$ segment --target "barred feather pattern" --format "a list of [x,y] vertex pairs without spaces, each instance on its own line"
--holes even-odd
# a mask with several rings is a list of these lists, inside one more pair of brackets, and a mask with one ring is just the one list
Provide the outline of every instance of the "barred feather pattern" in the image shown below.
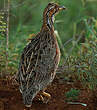
[[36,36],[36,37],[32,39],[30,43],[25,47],[21,56],[20,64],[19,67],[19,71],[17,75],[17,79],[20,85],[20,90],[22,94],[24,102],[24,104],[29,105],[33,104],[32,103],[33,98],[36,96],[39,91],[44,89],[48,85],[52,82],[55,76],[56,70],[57,69],[60,58],[60,51],[57,43],[56,36],[52,32],[42,29]]

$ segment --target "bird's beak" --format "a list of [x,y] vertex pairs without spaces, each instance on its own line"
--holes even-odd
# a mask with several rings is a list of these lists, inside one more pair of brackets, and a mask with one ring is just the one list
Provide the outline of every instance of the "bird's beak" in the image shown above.
[[59,6],[59,10],[66,10],[67,8],[63,6]]

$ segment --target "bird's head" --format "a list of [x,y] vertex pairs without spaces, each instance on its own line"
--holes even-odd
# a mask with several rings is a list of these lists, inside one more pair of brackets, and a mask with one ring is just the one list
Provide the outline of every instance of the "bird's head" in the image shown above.
[[43,15],[44,22],[45,20],[47,24],[52,25],[54,22],[54,16],[61,10],[65,10],[66,8],[66,7],[58,5],[57,3],[49,3],[45,9]]
[[58,5],[57,3],[49,3],[45,9],[44,14],[46,14],[50,16],[53,16],[57,14],[55,13],[57,13],[61,10],[65,10],[66,8],[66,7]]

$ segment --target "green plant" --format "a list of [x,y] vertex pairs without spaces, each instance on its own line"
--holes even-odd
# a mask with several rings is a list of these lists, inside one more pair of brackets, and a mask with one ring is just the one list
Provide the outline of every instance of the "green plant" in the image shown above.
[[0,11],[0,40],[2,40],[2,38],[5,34],[6,30],[6,17],[5,19],[6,13],[3,12],[5,11]]
[[65,93],[66,99],[66,101],[73,101],[77,100],[80,93],[80,90],[79,90],[72,88],[71,87],[70,91],[69,91]]
[[[86,27],[86,32],[84,33],[85,39],[86,40],[82,43],[77,43],[76,44],[73,50],[72,51],[72,55],[70,54],[67,58],[66,56],[65,62],[65,66],[67,66],[67,70],[66,68],[65,73],[69,73],[66,75],[74,80],[73,81],[79,80],[82,83],[83,87],[86,87],[92,90],[93,90],[97,89],[97,36],[96,38],[97,32],[97,20],[93,18],[89,18],[87,19],[83,19],[83,21]],[[74,41],[76,42],[76,40]]]
[[6,13],[5,15],[4,11],[0,11],[0,73],[4,73],[2,72],[5,71],[5,67],[6,57],[6,44],[5,46],[6,42],[6,35],[5,37],[6,33],[6,17],[5,19]]

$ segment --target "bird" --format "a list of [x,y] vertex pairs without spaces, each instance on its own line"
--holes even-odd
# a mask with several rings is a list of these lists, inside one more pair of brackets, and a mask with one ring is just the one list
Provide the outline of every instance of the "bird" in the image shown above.
[[23,101],[25,106],[27,107],[31,107],[32,103],[32,102],[34,98],[39,92],[41,93],[40,96],[41,100],[45,103],[47,103],[50,98],[51,100],[51,96],[50,94],[45,92],[46,89],[48,85],[50,85],[54,78],[56,74],[56,70],[57,70],[60,59],[60,51],[56,37],[56,36],[54,33],[54,17],[60,10],[64,10],[67,8],[56,3],[48,3],[48,4],[44,10],[43,15],[43,24],[41,28],[39,33],[33,38],[31,39],[29,43],[25,46],[21,55],[18,71],[17,76],[17,80],[19,84],[19,89],[22,95]]

